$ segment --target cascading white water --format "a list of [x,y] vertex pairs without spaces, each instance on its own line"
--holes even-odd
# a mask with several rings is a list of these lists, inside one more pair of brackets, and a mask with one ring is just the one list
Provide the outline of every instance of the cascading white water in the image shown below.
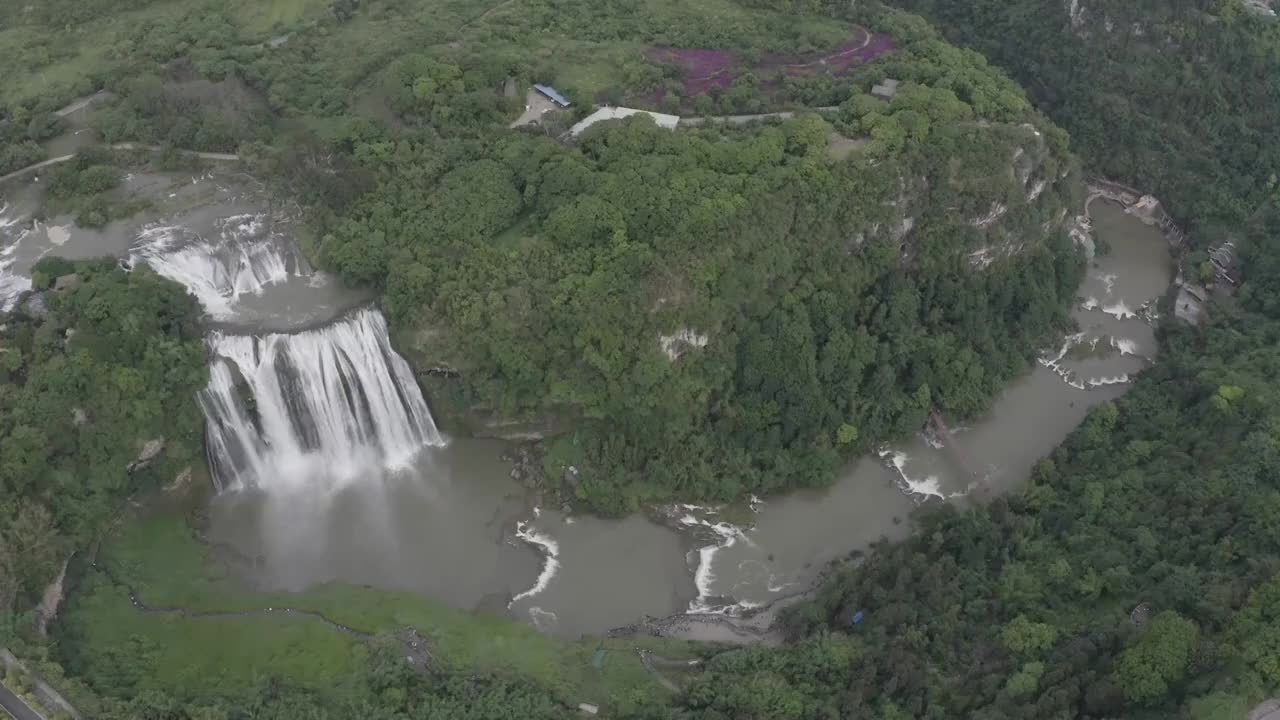
[[294,334],[271,334],[258,337],[214,332],[208,342],[213,360],[210,383],[199,398],[208,422],[207,442],[216,482],[221,490],[240,487],[285,488],[341,485],[368,473],[371,468],[405,466],[423,446],[444,444],[409,366],[390,346],[384,319],[377,310],[363,309],[327,327]]
[[11,238],[7,237],[22,219],[8,214],[9,205],[0,205],[0,312],[7,312],[11,310],[20,296],[31,288],[31,279],[12,271],[11,268],[15,261],[14,256],[21,241],[25,236],[25,232]]
[[302,257],[291,244],[273,236],[267,228],[264,215],[235,215],[218,221],[219,237],[215,239],[203,237],[181,226],[156,225],[145,228],[139,235],[130,254],[131,263],[145,262],[159,273],[188,287],[211,316],[217,319],[228,319],[234,316],[234,306],[241,296],[261,293],[268,286],[286,281],[290,275],[308,275],[310,271]]

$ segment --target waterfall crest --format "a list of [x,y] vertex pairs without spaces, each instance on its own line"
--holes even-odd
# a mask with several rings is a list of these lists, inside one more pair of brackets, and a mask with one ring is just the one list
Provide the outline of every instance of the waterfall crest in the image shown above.
[[284,282],[291,276],[309,275],[311,270],[292,244],[274,235],[264,215],[243,214],[220,219],[216,224],[218,237],[205,237],[180,225],[156,224],[143,229],[138,236],[130,253],[130,263],[145,262],[160,274],[184,285],[195,295],[209,314],[216,319],[228,319],[234,316],[236,303],[242,296],[260,294],[269,286]]
[[379,311],[366,307],[327,327],[293,334],[239,335],[214,331],[208,340],[212,360],[210,383],[198,398],[208,421],[207,441],[214,478],[219,489],[313,487],[317,484],[342,485],[378,467],[404,467],[423,446],[444,444],[408,365],[390,346],[385,321]]

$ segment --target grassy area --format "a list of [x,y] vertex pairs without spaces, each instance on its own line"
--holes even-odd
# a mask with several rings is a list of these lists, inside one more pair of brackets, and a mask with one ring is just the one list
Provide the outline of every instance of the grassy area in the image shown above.
[[326,12],[330,4],[328,0],[240,0],[236,5],[236,15],[244,21],[247,29],[256,32],[270,32],[278,29],[285,30],[297,24],[309,15]]
[[[59,104],[89,91],[91,82],[115,59],[114,48],[143,21],[176,17],[201,5],[200,0],[165,0],[142,4],[135,3],[136,9],[103,13],[89,22],[70,22],[54,31],[47,28],[39,30],[19,20],[0,32],[0,66],[13,70],[0,75],[0,98],[8,102],[23,103],[36,98],[48,98]],[[285,31],[297,24],[310,12],[326,7],[324,0],[239,0],[228,7],[245,28],[253,32],[266,33],[275,30]]]
[[[727,0],[701,0],[694,5],[667,0],[647,0],[643,8],[613,15],[592,10],[566,14],[535,0],[487,0],[482,4],[457,0],[367,0],[349,21],[334,24],[330,0],[231,0],[217,4],[202,0],[138,0],[117,4],[102,0],[91,0],[79,11],[66,11],[67,22],[58,21],[59,11],[40,13],[0,12],[0,65],[13,70],[0,76],[0,98],[9,103],[25,103],[42,97],[56,105],[86,93],[110,75],[133,47],[131,37],[148,22],[174,21],[196,11],[219,10],[235,29],[241,60],[261,51],[263,41],[277,36],[318,34],[325,38],[306,62],[323,70],[327,87],[368,92],[368,80],[395,59],[408,53],[426,51],[443,59],[481,55],[493,63],[524,63],[550,73],[556,82],[590,97],[609,88],[624,88],[655,72],[641,54],[649,44],[708,44],[749,42],[767,46],[771,36],[765,29],[780,17]],[[278,73],[275,63],[297,64],[287,49],[271,50],[258,71],[271,76],[266,93],[288,104],[306,81],[306,69]],[[827,47],[848,35],[848,26],[821,17],[793,21],[802,46]]]
[[[245,588],[210,558],[179,513],[159,512],[125,526],[100,554],[99,561],[150,606],[179,606],[195,610],[237,611],[286,606],[320,612],[334,620],[360,630],[378,632],[412,626],[429,640],[431,654],[449,671],[480,671],[518,674],[546,686],[566,702],[593,702],[609,709],[667,693],[642,667],[633,649],[643,646],[670,657],[692,657],[691,649],[682,642],[645,637],[606,640],[603,645],[610,650],[602,669],[593,668],[592,659],[602,640],[591,638],[570,642],[542,634],[531,626],[491,615],[463,612],[419,595],[332,583],[303,593],[259,593]],[[364,642],[312,617],[279,615],[239,617],[186,617],[176,614],[145,613],[131,606],[126,591],[101,573],[92,572],[70,606],[65,623],[77,637],[77,653],[92,672],[109,672],[114,648],[130,642],[143,642],[153,662],[143,671],[149,681],[179,696],[199,697],[245,691],[267,676],[283,675],[319,688],[341,681],[359,667]]]

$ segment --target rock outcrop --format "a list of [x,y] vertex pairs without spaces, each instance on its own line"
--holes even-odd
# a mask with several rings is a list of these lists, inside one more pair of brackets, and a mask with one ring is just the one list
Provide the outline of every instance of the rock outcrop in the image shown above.
[[131,474],[147,467],[163,452],[165,445],[165,439],[161,437],[145,442],[136,459],[127,466],[127,471]]

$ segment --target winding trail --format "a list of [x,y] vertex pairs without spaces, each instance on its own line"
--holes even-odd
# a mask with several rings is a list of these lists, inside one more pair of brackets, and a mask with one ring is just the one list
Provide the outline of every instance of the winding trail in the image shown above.
[[666,689],[677,694],[683,692],[680,686],[662,674],[658,667],[685,668],[698,667],[702,665],[702,660],[697,658],[685,660],[677,660],[665,658],[645,649],[637,648],[637,653],[644,668]]
[[791,118],[798,114],[828,112],[835,112],[839,110],[839,106],[818,106],[799,110],[737,115],[713,116],[705,117],[699,116],[681,117],[680,126],[699,126],[709,124],[747,124],[753,122],[774,119],[779,119],[783,120]]
[[514,2],[516,0],[505,0],[490,8],[479,15],[465,22],[459,26],[456,32],[460,32],[472,25],[481,21]]
[[146,604],[132,587],[122,581],[108,568],[95,562],[91,565],[114,583],[125,588],[132,606],[140,611],[145,613],[178,615],[185,618],[206,618],[249,617],[271,615],[291,615],[312,617],[346,634],[360,638],[372,637],[373,633],[351,627],[332,619],[317,611],[290,607],[273,607],[239,610],[199,610],[178,606],[154,606]]
[[787,64],[782,66],[788,70],[795,69],[803,69],[827,64],[832,61],[857,53],[869,46],[874,36],[870,30],[856,25],[858,31],[862,33],[863,37],[862,43],[854,47],[838,51],[808,62]]
[[82,98],[53,113],[59,117],[65,117],[74,113],[98,101],[108,97],[107,91],[98,91],[98,92]]

